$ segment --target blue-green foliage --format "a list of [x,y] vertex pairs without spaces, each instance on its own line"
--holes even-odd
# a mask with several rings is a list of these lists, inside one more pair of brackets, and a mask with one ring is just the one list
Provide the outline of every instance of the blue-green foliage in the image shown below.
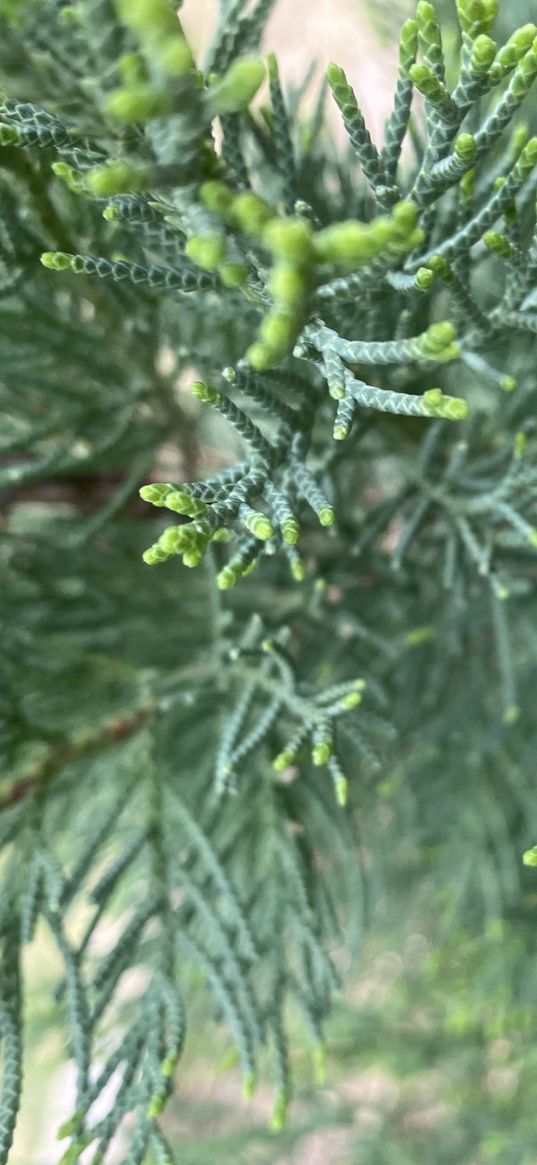
[[[0,843],[2,847],[0,1025],[3,1053],[0,1163],[7,1161],[18,1111],[21,1081],[20,951],[44,922],[65,968],[57,994],[78,1076],[63,1162],[106,1163],[117,1130],[131,1129],[125,1164],[174,1160],[160,1121],[186,1037],[189,990],[203,980],[235,1046],[249,1096],[269,1048],[275,1087],[274,1129],[282,1126],[292,1090],[288,1016],[300,1013],[317,1060],[339,973],[331,950],[361,928],[389,865],[378,809],[390,808],[394,839],[419,837],[454,916],[494,918],[520,896],[520,853],[534,841],[537,824],[531,782],[536,625],[537,481],[534,372],[537,144],[518,115],[537,78],[537,27],[524,24],[504,45],[494,43],[495,0],[458,0],[459,48],[447,56],[435,7],[423,0],[402,29],[395,101],[381,149],[373,143],[350,81],[335,64],[326,78],[352,147],[340,158],[325,117],[325,89],[308,115],[269,56],[267,109],[256,100],[266,72],[259,45],[272,2],[235,0],[225,6],[204,68],[195,62],[173,5],[166,0],[14,0],[0,4],[0,59],[5,89],[0,102],[1,485],[7,515],[0,564],[2,599]],[[93,1108],[113,1076],[119,1082],[105,1114]],[[125,988],[134,967],[144,981],[139,996]],[[98,938],[105,921],[114,929],[107,954]],[[176,481],[161,480],[171,448]]]

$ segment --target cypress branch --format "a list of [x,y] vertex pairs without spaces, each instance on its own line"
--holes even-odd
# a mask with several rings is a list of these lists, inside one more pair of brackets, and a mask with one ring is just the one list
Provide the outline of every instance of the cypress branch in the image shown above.
[[[536,241],[534,212],[536,140],[517,117],[537,78],[537,29],[528,23],[506,35],[496,0],[456,0],[460,39],[435,5],[421,0],[401,31],[395,95],[382,146],[372,143],[354,90],[337,64],[326,75],[352,148],[339,147],[325,115],[325,81],[310,113],[303,109],[305,83],[290,91],[275,56],[257,55],[274,0],[223,3],[205,68],[201,70],[170,0],[81,0],[76,4],[3,4],[0,43],[0,197],[1,451],[0,870],[0,1165],[11,1152],[21,1096],[21,1047],[27,1026],[25,946],[47,932],[67,1055],[77,1069],[75,1110],[64,1124],[65,1164],[109,1165],[120,1136],[126,1165],[173,1161],[176,1124],[159,1127],[192,1019],[191,991],[200,978],[241,1065],[245,1097],[273,1058],[273,1130],[282,1128],[296,1087],[294,999],[321,1069],[323,1031],[339,982],[330,949],[346,952],[369,916],[410,918],[412,902],[429,936],[427,913],[451,922],[457,945],[467,928],[477,952],[501,909],[528,950],[533,904],[517,878],[523,854],[531,878],[534,819],[531,781],[537,477],[534,364]],[[502,991],[525,969],[516,943],[503,942]],[[521,1065],[525,1018],[504,1029]],[[423,129],[411,115],[415,89],[426,100]],[[463,1156],[496,1150],[485,1133]],[[257,93],[267,75],[271,109],[258,109]]]

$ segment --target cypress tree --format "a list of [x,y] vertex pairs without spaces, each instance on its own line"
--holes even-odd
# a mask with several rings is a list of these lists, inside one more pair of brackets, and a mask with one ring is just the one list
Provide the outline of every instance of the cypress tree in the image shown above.
[[[497,0],[457,0],[457,44],[433,4],[421,0],[401,30],[399,74],[381,149],[374,144],[349,78],[333,63],[312,112],[260,46],[272,0],[223,4],[207,61],[197,62],[170,0],[1,0],[0,231],[2,575],[0,1011],[1,1048],[0,1165],[8,1161],[21,1098],[24,1031],[22,950],[43,926],[62,963],[55,1004],[76,1070],[76,1099],[64,1136],[63,1163],[108,1163],[118,1129],[129,1133],[125,1165],[175,1160],[158,1120],[180,1075],[192,979],[201,979],[240,1062],[247,1097],[264,1071],[274,1090],[273,1129],[282,1128],[292,1095],[291,1016],[300,1013],[317,1063],[339,978],[337,950],[364,931],[381,885],[395,903],[417,891],[474,934],[503,915],[529,936],[537,819],[534,791],[537,496],[535,337],[537,330],[536,138],[530,133],[537,69],[537,28],[529,23],[494,41]],[[334,141],[334,113],[343,120],[349,147]],[[143,988],[125,994],[135,969]]]

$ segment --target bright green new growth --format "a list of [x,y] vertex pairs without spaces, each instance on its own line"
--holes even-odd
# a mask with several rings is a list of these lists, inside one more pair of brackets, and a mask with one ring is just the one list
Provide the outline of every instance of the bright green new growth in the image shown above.
[[494,22],[497,15],[499,0],[456,0],[457,14],[462,32],[469,35],[473,39],[488,31]]
[[[457,0],[458,40],[435,5],[421,0],[401,31],[395,96],[382,145],[374,145],[360,106],[360,85],[332,63],[326,81],[351,147],[336,145],[322,95],[312,110],[261,45],[271,0],[224,4],[207,62],[196,62],[173,4],[165,0],[77,1],[76,5],[0,5],[0,62],[6,94],[0,98],[0,269],[5,537],[0,563],[5,625],[0,680],[0,844],[5,882],[0,899],[0,1028],[2,1071],[0,1165],[8,1162],[20,1100],[22,1055],[21,950],[42,923],[63,969],[57,993],[76,1077],[74,1112],[64,1125],[65,1164],[109,1165],[115,1136],[126,1138],[125,1165],[176,1160],[158,1120],[172,1092],[193,981],[212,993],[215,1018],[234,1047],[247,1097],[267,1063],[275,1098],[271,1126],[281,1130],[291,1102],[297,1014],[318,1062],[339,974],[330,952],[343,950],[350,923],[359,932],[377,892],[396,902],[396,884],[416,885],[419,847],[426,838],[425,897],[444,919],[477,930],[481,905],[491,925],[504,905],[518,927],[520,865],[537,866],[533,741],[537,468],[535,402],[537,137],[531,135],[537,64],[537,27],[527,23],[503,40],[495,0]],[[123,992],[130,972],[147,986],[133,999]],[[100,938],[112,918],[112,949]]]
[[211,79],[212,83],[209,90],[209,106],[216,114],[237,113],[245,110],[253,99],[263,80],[265,73],[264,63],[260,60],[242,60],[234,63],[222,79]]
[[422,408],[424,415],[441,417],[445,419],[454,420],[462,420],[467,418],[468,414],[468,405],[466,401],[456,398],[447,396],[439,389],[431,389],[424,392]]

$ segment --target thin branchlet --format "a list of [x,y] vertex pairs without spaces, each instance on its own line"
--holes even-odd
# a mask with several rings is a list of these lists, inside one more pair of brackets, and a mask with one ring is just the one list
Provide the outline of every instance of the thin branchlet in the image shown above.
[[[441,908],[475,930],[481,900],[489,923],[520,891],[511,866],[531,817],[537,467],[533,346],[537,325],[536,139],[519,119],[537,80],[537,28],[527,23],[504,40],[495,0],[457,0],[458,34],[434,4],[421,0],[401,31],[394,99],[381,143],[368,132],[361,82],[331,64],[311,111],[261,42],[274,0],[224,2],[203,68],[170,0],[80,0],[76,5],[3,4],[0,118],[0,282],[3,532],[1,574],[0,759],[10,777],[0,793],[0,1060],[0,1165],[11,1152],[21,1098],[23,1028],[21,948],[45,934],[61,970],[55,996],[76,1083],[75,1109],[63,1125],[64,1165],[108,1165],[122,1137],[125,1165],[174,1161],[158,1119],[171,1097],[189,1019],[191,985],[204,984],[242,1070],[245,1097],[271,1063],[274,1083],[273,1130],[282,1128],[292,1095],[294,1022],[288,1022],[287,999],[299,1005],[319,1069],[324,1028],[338,983],[329,944],[344,950],[350,923],[361,930],[378,883],[385,903],[404,863],[410,888],[421,851],[409,831],[426,840],[427,895],[438,877]],[[325,114],[327,84],[342,122],[343,140]]]

